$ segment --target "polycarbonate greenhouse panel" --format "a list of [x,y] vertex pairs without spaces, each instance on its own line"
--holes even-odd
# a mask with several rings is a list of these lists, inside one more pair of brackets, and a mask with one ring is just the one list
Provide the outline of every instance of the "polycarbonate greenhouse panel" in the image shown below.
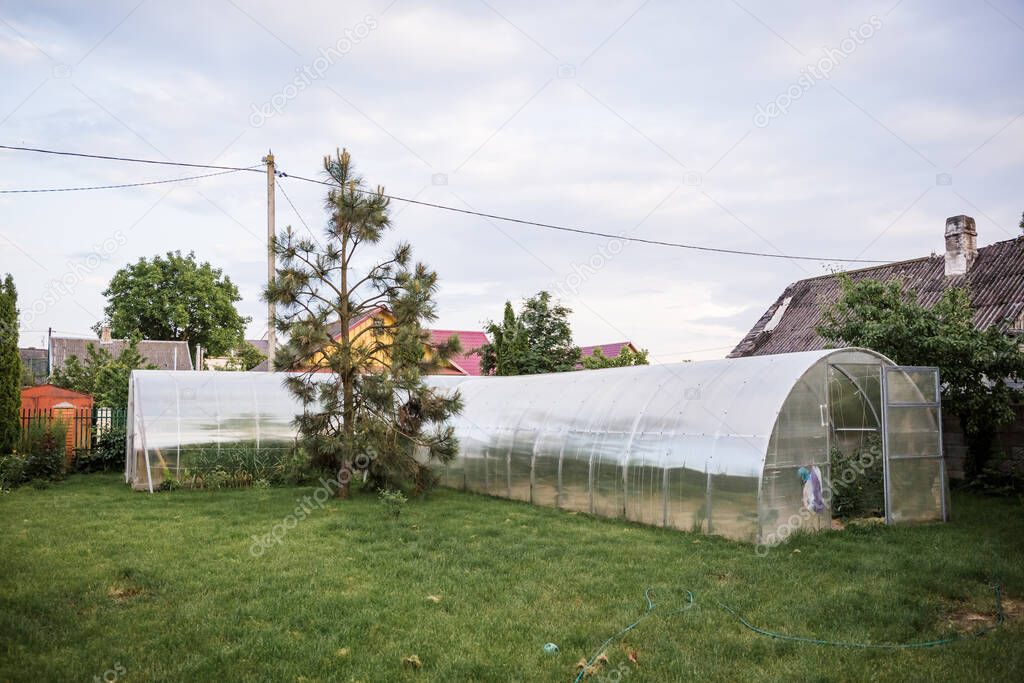
[[[459,457],[445,469],[444,480],[470,490],[572,510],[748,540],[780,538],[783,527],[829,528],[830,511],[808,518],[802,507],[801,467],[817,466],[826,480],[829,475],[830,402],[842,402],[842,423],[847,429],[878,430],[880,368],[892,362],[868,350],[843,349],[690,363],[514,377],[430,378],[436,387],[461,391],[466,409],[452,420],[461,443]],[[829,385],[833,364],[842,364],[853,378]]]
[[942,452],[941,411],[938,369],[925,367],[884,367],[882,374],[883,380],[884,428],[886,480],[886,518],[891,523],[948,519],[948,484]]
[[[842,349],[697,362],[512,377],[426,377],[426,382],[441,391],[460,391],[465,409],[451,420],[460,444],[457,458],[437,469],[445,486],[587,513],[753,541],[774,542],[796,528],[829,528],[831,510],[809,515],[803,508],[800,468],[819,467],[827,487],[831,448],[853,447],[881,429],[883,393],[889,397],[887,440],[898,450],[931,458],[892,466],[891,478],[911,491],[897,503],[900,520],[935,519],[935,497],[945,495],[945,473],[942,467],[934,380],[928,369],[906,369],[881,386],[882,370],[892,362],[869,350]],[[178,476],[195,457],[215,458],[227,446],[243,443],[257,452],[278,452],[295,442],[294,418],[303,408],[283,384],[283,373],[134,371],[130,382],[127,479],[139,488],[155,489],[166,476]]]
[[153,370],[135,370],[130,377],[128,414],[131,425],[127,435],[126,479],[137,488],[156,489],[166,477],[180,477],[200,458],[217,460],[218,453],[240,445],[257,454],[276,456],[294,443],[295,431],[292,421],[302,409],[301,405],[283,385],[284,374],[248,372],[197,372]]

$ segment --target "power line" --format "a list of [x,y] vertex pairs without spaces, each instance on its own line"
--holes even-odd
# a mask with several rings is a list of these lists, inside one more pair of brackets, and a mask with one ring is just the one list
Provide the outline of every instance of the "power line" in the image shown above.
[[[619,235],[573,227],[532,221],[418,200],[389,194],[382,194],[388,199],[441,210],[522,225],[636,243],[706,252],[790,260],[847,263],[882,264],[889,261],[852,258],[836,258],[785,254],[721,248]],[[6,145],[0,145],[0,149],[106,160],[220,170],[261,172],[255,167],[236,167],[201,164],[90,154]],[[286,177],[331,187],[338,187],[335,183],[279,172],[277,176]],[[355,188],[358,193],[373,194],[370,190]]]
[[281,190],[281,192],[297,217],[311,235],[316,241],[316,236],[313,232],[288,195],[284,188],[284,183],[278,183],[277,188]]
[[[439,204],[382,193],[387,199],[458,213],[518,224],[554,230],[599,237],[628,242],[708,252],[791,260],[817,261],[874,264],[889,263],[887,261],[851,258],[835,258],[784,254],[720,248],[618,235],[579,228],[532,221]],[[280,172],[281,176],[332,187],[339,187],[334,183]],[[376,194],[376,192],[355,187],[356,192],[368,194]]]
[[161,180],[132,183],[92,186],[56,188],[16,189],[6,189],[0,190],[0,194],[15,194],[61,192],[128,188],[171,183],[194,180],[229,174],[237,172],[236,170],[227,170],[206,174]]
[[0,145],[0,149],[40,153],[56,155],[126,162],[185,167],[221,170],[262,172],[256,170],[256,166],[242,167],[189,163],[115,156],[91,154],[7,145]]

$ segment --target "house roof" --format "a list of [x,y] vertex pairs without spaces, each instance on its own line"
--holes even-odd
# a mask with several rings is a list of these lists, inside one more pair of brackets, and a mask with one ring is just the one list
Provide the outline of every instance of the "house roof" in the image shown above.
[[35,398],[42,397],[92,399],[93,397],[89,394],[68,389],[47,383],[21,389],[21,394],[22,398]]
[[48,356],[48,352],[45,348],[27,347],[21,347],[19,350],[19,356],[24,363],[31,360],[46,360]]
[[453,335],[459,338],[463,351],[449,360],[463,374],[471,376],[482,376],[481,365],[481,357],[476,351],[489,341],[485,333],[481,331],[449,330],[438,330],[432,329],[427,331],[430,336],[428,344],[435,347],[447,341]]
[[[381,314],[386,313],[390,315],[389,309],[382,306],[378,306],[352,321],[349,326],[350,331],[368,319]],[[341,326],[340,321],[334,321],[327,324],[326,331],[332,338],[336,338],[341,332]]]
[[249,339],[244,341],[254,347],[261,353],[264,355],[267,355],[268,349],[268,343],[267,339]]
[[[156,365],[158,369],[190,371],[194,369],[187,341],[140,340],[137,346],[138,352],[145,357],[147,363]],[[98,339],[73,337],[60,337],[52,336],[50,340],[51,370],[62,368],[68,357],[77,356],[81,361],[88,357],[88,346],[95,346],[99,349],[109,351],[116,359],[128,345],[128,340],[118,339],[105,342]]]
[[[974,312],[974,324],[981,329],[997,326],[1009,329],[1024,311],[1024,237],[979,247],[976,258],[967,275],[945,276],[944,255],[935,255],[846,272],[853,281],[868,279],[901,282],[903,291],[915,291],[922,306],[932,307],[946,289],[953,286],[967,287]],[[788,286],[727,357],[734,357],[785,353],[825,348],[826,342],[814,330],[819,323],[822,307],[835,302],[841,294],[839,274],[831,274],[798,281]]]
[[[463,351],[449,360],[459,374],[471,376],[478,376],[482,374],[481,367],[481,357],[476,352],[481,346],[489,342],[485,333],[481,331],[451,330],[440,330],[430,329],[425,331],[429,334],[428,345],[435,347],[446,342],[453,334],[459,338]],[[378,314],[387,309],[379,308],[353,321],[349,329],[353,329],[368,318]],[[328,333],[335,337],[340,330],[340,324],[336,321],[328,325]],[[269,361],[265,360],[251,370],[258,372],[267,370]],[[266,340],[259,340],[263,347],[257,346],[266,355]],[[250,344],[257,345],[257,340],[249,340]]]
[[614,358],[618,356],[624,348],[628,348],[632,351],[638,351],[631,341],[618,342],[580,347],[581,357],[586,357],[594,355],[595,351],[600,349],[602,354],[608,358]]

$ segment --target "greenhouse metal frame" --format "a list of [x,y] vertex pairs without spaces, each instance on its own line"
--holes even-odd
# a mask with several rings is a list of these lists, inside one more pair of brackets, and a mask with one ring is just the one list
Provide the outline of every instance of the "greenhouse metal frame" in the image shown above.
[[[461,445],[456,459],[437,468],[443,484],[450,487],[597,515],[763,543],[776,543],[794,530],[831,527],[831,508],[814,514],[803,507],[801,468],[819,468],[827,495],[864,475],[863,471],[830,472],[831,454],[844,453],[845,462],[882,466],[880,501],[887,523],[948,519],[948,486],[942,450],[938,371],[934,368],[900,367],[873,351],[851,348],[697,362],[511,377],[430,377],[426,380],[439,391],[460,391],[465,409],[451,420]],[[165,477],[178,477],[197,453],[215,459],[220,449],[242,441],[259,452],[278,453],[294,445],[293,417],[303,409],[283,385],[282,373],[258,373],[134,371],[130,382],[127,481],[152,492]]]

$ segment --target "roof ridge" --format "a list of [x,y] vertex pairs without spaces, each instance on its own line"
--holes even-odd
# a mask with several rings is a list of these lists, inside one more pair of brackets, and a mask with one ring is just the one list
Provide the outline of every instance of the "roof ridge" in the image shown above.
[[[99,338],[87,337],[55,336],[51,336],[51,340],[67,340],[91,342],[96,342],[104,344],[108,344],[118,342],[122,342],[126,343],[131,340],[127,338],[112,338],[106,341]],[[181,344],[188,344],[187,340],[162,340],[140,339],[137,343],[158,343]]]
[[[856,269],[840,271],[800,279],[790,284],[790,287],[797,282],[801,282],[832,277],[839,275],[860,273],[894,266],[922,261],[935,258],[944,258],[944,254],[937,254],[933,253],[931,255],[900,260]],[[994,242],[977,248],[979,252],[1013,242],[1021,241],[1024,236]]]

